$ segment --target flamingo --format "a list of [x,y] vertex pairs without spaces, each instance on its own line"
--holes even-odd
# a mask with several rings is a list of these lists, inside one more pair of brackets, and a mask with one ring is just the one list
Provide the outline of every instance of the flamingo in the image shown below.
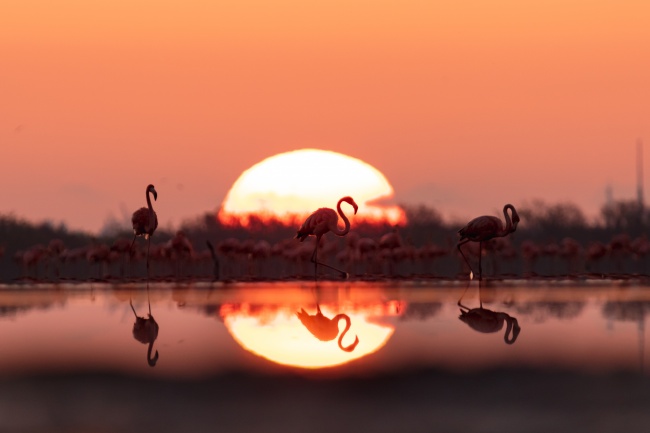
[[147,208],[143,207],[134,212],[132,216],[132,224],[134,235],[130,250],[132,248],[137,236],[143,236],[147,241],[147,273],[149,273],[149,259],[150,239],[158,225],[157,215],[153,209],[150,198],[150,193],[153,194],[154,200],[157,200],[157,192],[152,184],[149,184],[146,189],[145,195],[146,193]]
[[336,315],[331,319],[324,316],[321,311],[317,303],[317,315],[309,315],[305,310],[301,308],[302,311],[295,313],[304,326],[317,338],[322,341],[330,341],[336,338],[339,333],[338,323],[341,319],[345,320],[346,324],[345,328],[338,338],[338,345],[340,349],[346,352],[352,352],[359,342],[358,336],[355,336],[355,341],[347,347],[342,346],[342,340],[351,326],[351,321],[348,315],[340,313]]
[[[503,237],[515,231],[520,219],[514,206],[510,204],[506,204],[503,209],[506,224],[505,229],[502,222],[499,218],[492,216],[480,216],[472,220],[464,227],[458,231],[460,238],[457,247],[463,258],[470,268],[470,278],[473,278],[473,272],[467,259],[461,249],[461,245],[470,241],[479,242],[479,281],[482,277],[482,267],[481,263],[482,247],[482,242],[487,241],[496,237]],[[507,210],[511,210],[512,220],[508,213]]]
[[151,314],[151,307],[149,302],[149,312],[147,318],[141,317],[138,316],[130,299],[130,304],[136,319],[136,321],[133,326],[133,335],[135,339],[144,344],[148,344],[147,361],[149,366],[154,367],[158,359],[159,355],[157,349],[152,359],[151,355],[153,344],[158,335],[159,327],[157,323]]
[[[297,232],[295,237],[302,242],[310,235],[316,236],[316,241],[311,260],[314,264],[315,276],[317,275],[317,268],[318,264],[339,272],[343,278],[349,277],[348,273],[341,270],[318,261],[317,258],[317,252],[321,237],[326,233],[330,231],[338,236],[345,236],[350,230],[350,222],[341,209],[342,201],[350,204],[354,209],[354,214],[357,214],[358,206],[351,197],[347,196],[340,199],[337,204],[337,210],[338,214],[331,208],[320,208],[313,212],[305,221]],[[341,217],[345,225],[342,230],[338,228],[338,215],[342,216]]]
[[220,270],[218,257],[215,251],[215,249],[212,243],[208,240],[206,240],[206,244],[210,252],[213,264],[213,278],[215,281],[219,280],[220,276]]
[[393,276],[395,263],[399,261],[399,259],[403,257],[405,252],[404,243],[398,229],[398,226],[394,226],[390,232],[381,236],[379,240],[379,247],[381,251],[381,256],[387,259],[388,265],[388,271],[391,276]]

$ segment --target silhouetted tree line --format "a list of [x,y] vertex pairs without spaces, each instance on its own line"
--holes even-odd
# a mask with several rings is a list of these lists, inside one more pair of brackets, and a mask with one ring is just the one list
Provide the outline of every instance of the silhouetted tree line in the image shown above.
[[[611,258],[616,250],[615,241],[630,244],[636,239],[645,239],[647,228],[650,222],[650,210],[635,201],[616,201],[603,206],[599,216],[589,221],[580,208],[571,203],[560,203],[550,204],[538,200],[517,206],[521,221],[516,232],[509,236],[508,240],[516,254],[522,255],[522,246],[525,242],[534,243],[542,247],[550,245],[565,245],[568,239],[585,250],[596,242],[608,247]],[[9,215],[0,217],[0,279],[4,281],[15,279],[28,272],[23,262],[22,270],[19,258],[21,253],[39,245],[52,249],[51,242],[56,239],[64,249],[82,249],[90,246],[105,245],[112,250],[119,239],[122,244],[131,241],[133,235],[130,227],[125,227],[122,231],[102,236],[76,231],[70,231],[63,225],[57,225],[47,222],[35,224]],[[389,224],[353,219],[352,231],[359,237],[379,240],[382,236],[392,231],[398,231],[404,245],[415,249],[433,245],[450,257],[442,268],[453,268],[449,275],[456,275],[457,269],[455,248],[458,238],[457,231],[468,221],[445,221],[436,209],[423,205],[402,205],[408,222],[396,229]],[[213,213],[207,213],[183,224],[180,229],[193,248],[192,254],[201,254],[208,258],[207,241],[217,246],[229,239],[246,242],[265,240],[271,245],[289,242],[302,222],[298,220],[288,222],[272,217],[250,216],[246,225],[237,222],[221,223]],[[170,244],[176,234],[160,230],[152,237],[152,245]],[[339,244],[339,249],[344,248],[346,239],[328,235],[328,239]],[[513,269],[525,267],[521,258],[520,262],[511,266],[510,273],[519,273]],[[164,258],[169,261],[181,257],[179,253]],[[627,269],[621,264],[615,268],[622,272]],[[565,271],[570,272],[572,268],[565,266]],[[86,253],[89,260],[92,253]]]
[[90,235],[80,232],[69,231],[64,224],[56,226],[50,222],[31,223],[23,219],[18,218],[12,215],[0,216],[0,246],[6,255],[11,255],[17,251],[38,244],[47,244],[50,240],[58,238],[63,240],[65,244],[74,247],[80,246],[88,241]]

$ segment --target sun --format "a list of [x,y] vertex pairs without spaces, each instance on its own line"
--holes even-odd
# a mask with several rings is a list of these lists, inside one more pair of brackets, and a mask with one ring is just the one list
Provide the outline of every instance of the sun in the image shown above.
[[[351,327],[342,342],[343,346],[349,346],[358,336],[359,344],[350,352],[342,351],[337,344],[336,338],[331,341],[322,341],[316,338],[301,322],[297,317],[298,306],[277,306],[273,309],[269,306],[252,308],[247,304],[225,304],[221,306],[220,314],[228,331],[243,349],[278,364],[309,369],[315,369],[339,366],[373,353],[384,347],[394,332],[394,327],[388,324],[374,323],[373,318],[382,317],[389,311],[394,311],[397,304],[392,300],[388,305],[372,305],[358,306],[345,310],[351,322]],[[336,306],[320,304],[321,311],[327,317],[332,318],[341,311]],[[307,312],[312,315],[316,313],[314,307]]]
[[275,217],[286,222],[293,222],[296,218],[305,216],[321,207],[333,207],[342,196],[352,196],[360,207],[356,218],[374,221],[387,221],[391,224],[401,224],[405,222],[404,210],[396,206],[381,206],[378,201],[392,198],[394,194],[393,188],[381,172],[369,164],[359,159],[335,152],[315,149],[302,149],[272,156],[254,165],[242,173],[232,186],[222,204],[218,217],[223,224],[234,219],[245,222],[250,214],[254,214],[260,217]]

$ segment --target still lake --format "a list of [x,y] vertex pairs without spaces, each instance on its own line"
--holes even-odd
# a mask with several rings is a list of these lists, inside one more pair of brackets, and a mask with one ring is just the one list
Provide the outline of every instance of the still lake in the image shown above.
[[644,431],[650,421],[647,409],[650,398],[650,357],[646,353],[646,316],[650,311],[650,288],[644,280],[522,281],[462,281],[397,280],[372,282],[295,281],[264,283],[178,283],[4,285],[0,289],[0,431],[135,431],[152,428],[161,431],[186,431],[190,428],[233,431],[305,431],[308,422],[310,431],[431,431],[433,424],[445,431],[541,431],[547,427],[562,431]]

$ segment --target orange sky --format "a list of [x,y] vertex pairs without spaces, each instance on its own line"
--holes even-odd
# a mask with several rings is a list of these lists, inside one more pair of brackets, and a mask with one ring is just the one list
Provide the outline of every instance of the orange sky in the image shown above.
[[632,198],[635,193],[635,141],[640,137],[650,144],[650,4],[646,1],[398,1],[143,1],[21,0],[0,3],[0,142],[4,163],[0,175],[0,213],[10,212],[36,220],[64,221],[72,228],[99,230],[111,214],[120,220],[144,203],[144,188],[154,182],[160,196],[156,208],[163,227],[217,208],[239,173],[272,154],[310,146],[348,154],[378,167],[395,187],[397,201],[436,204],[445,215],[469,216],[497,212],[506,201],[518,204],[538,197],[550,202],[572,200],[594,215],[603,202],[605,186],[611,184],[615,198]]

